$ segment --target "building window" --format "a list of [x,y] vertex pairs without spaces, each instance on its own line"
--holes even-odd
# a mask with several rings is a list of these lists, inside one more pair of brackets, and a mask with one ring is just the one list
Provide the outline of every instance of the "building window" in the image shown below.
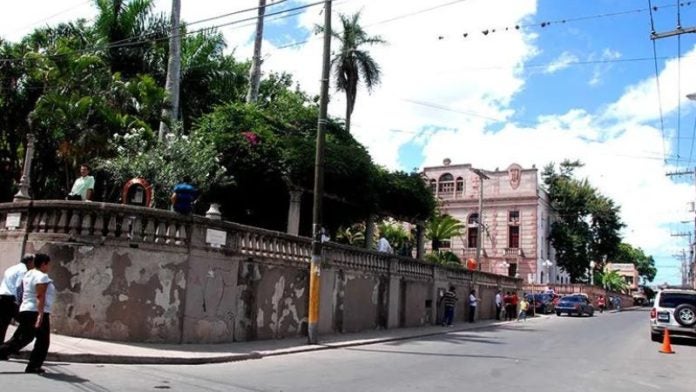
[[508,235],[509,233],[508,240],[508,247],[511,248],[519,248],[519,226],[515,226],[511,225],[508,228]]
[[457,177],[456,182],[456,191],[459,192],[463,192],[464,188],[464,181],[462,177]]
[[468,227],[467,232],[468,248],[476,248],[478,244],[478,219],[479,215],[477,213],[473,213],[469,215],[467,222]]
[[513,210],[508,212],[508,248],[519,248],[519,211]]
[[452,194],[455,189],[454,177],[450,173],[446,173],[441,175],[438,181],[438,194]]
[[519,223],[519,211],[509,211],[509,224],[513,224],[518,225]]
[[515,263],[510,263],[509,267],[508,268],[508,276],[511,277],[515,277],[517,273],[517,264]]
[[430,188],[432,193],[435,194],[436,194],[437,190],[437,181],[435,179],[431,179],[433,180],[430,180]]
[[444,239],[440,241],[440,249],[450,249],[451,247],[451,239]]

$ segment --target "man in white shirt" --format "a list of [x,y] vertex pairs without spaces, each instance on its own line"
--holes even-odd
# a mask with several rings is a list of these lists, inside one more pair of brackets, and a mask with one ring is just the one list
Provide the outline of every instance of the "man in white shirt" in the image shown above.
[[90,167],[86,164],[82,164],[80,167],[80,177],[76,179],[70,192],[67,197],[68,200],[76,200],[91,201],[93,196],[94,190],[94,186],[95,182],[94,177],[89,175]]
[[8,268],[4,273],[2,281],[0,283],[0,339],[4,342],[7,329],[12,319],[17,317],[19,306],[21,302],[22,280],[27,270],[33,268],[34,255],[28,254],[21,259],[20,263]]
[[393,252],[392,248],[387,239],[383,236],[379,239],[378,243],[378,247],[377,248],[378,252],[391,253],[389,254],[393,253]]

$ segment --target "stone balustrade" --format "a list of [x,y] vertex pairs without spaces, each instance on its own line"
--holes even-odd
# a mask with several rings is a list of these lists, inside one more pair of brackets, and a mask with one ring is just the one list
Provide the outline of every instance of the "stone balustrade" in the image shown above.
[[[113,340],[148,342],[225,342],[300,336],[306,331],[309,282],[309,264],[312,248],[311,239],[234,223],[142,207],[103,203],[55,200],[39,200],[0,204],[0,268],[6,268],[28,252],[48,253],[56,262],[51,272],[58,293],[55,306],[57,317],[52,322],[54,329],[63,334]],[[467,270],[330,242],[322,245],[323,266],[321,277],[320,333],[350,332],[371,329],[425,325],[436,322],[439,316],[437,293],[453,284],[461,294],[476,289],[483,300],[479,317],[492,317],[495,307],[491,301],[497,289],[515,290],[521,286],[519,279]],[[463,321],[467,310],[463,305],[457,308],[456,317]]]

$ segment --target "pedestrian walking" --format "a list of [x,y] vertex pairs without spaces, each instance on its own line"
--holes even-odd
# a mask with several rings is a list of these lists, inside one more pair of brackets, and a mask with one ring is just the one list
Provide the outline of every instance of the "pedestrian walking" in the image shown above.
[[26,272],[23,279],[23,298],[19,311],[19,325],[11,339],[4,344],[0,346],[0,359],[7,360],[10,354],[15,354],[33,340],[36,340],[24,373],[35,373],[40,374],[45,372],[42,367],[47,355],[50,342],[50,313],[56,294],[55,288],[52,281],[47,274],[50,270],[51,260],[48,255],[39,253],[34,256],[34,268]]
[[503,305],[503,299],[502,295],[501,290],[497,290],[497,292],[495,296],[496,316],[496,320],[501,320],[500,316]]
[[523,295],[522,299],[521,299],[519,304],[520,306],[520,310],[517,319],[517,321],[523,320],[526,321],[527,313],[527,312],[529,308],[529,303],[526,298],[526,295]]
[[382,235],[379,239],[378,242],[377,251],[379,252],[392,254],[393,250],[388,240]]
[[12,320],[17,318],[22,295],[22,280],[27,270],[33,268],[34,255],[28,254],[21,258],[20,262],[6,269],[4,273],[2,281],[0,283],[0,342],[4,342],[7,329]]
[[458,299],[456,295],[455,288],[454,286],[450,286],[448,291],[445,291],[440,301],[444,307],[444,316],[442,326],[452,326],[453,322],[454,312],[456,304]]
[[469,323],[474,323],[475,315],[477,307],[479,300],[476,296],[475,294],[475,290],[471,290],[468,298],[469,312],[468,319]]

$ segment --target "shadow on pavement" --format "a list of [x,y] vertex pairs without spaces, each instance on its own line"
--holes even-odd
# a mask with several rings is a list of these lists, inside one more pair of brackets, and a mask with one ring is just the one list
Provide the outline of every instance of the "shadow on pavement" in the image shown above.
[[368,349],[364,348],[346,348],[345,350],[376,353],[397,354],[427,356],[454,357],[471,358],[489,358],[493,359],[520,360],[519,358],[505,356],[489,355],[461,354],[434,353],[430,352],[405,351],[391,350]]
[[61,373],[47,373],[42,374],[42,377],[53,380],[58,381],[72,383],[82,383],[89,382],[89,380],[82,378],[78,376],[69,374]]

